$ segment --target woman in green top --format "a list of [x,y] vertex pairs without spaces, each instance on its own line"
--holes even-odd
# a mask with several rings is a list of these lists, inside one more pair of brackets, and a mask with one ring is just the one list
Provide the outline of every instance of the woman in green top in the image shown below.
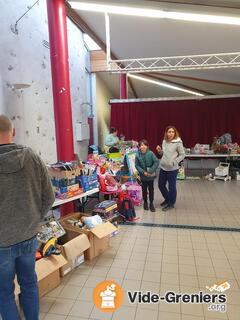
[[153,203],[154,199],[154,180],[156,176],[156,171],[158,167],[159,163],[159,161],[155,155],[150,149],[149,151],[149,145],[147,141],[142,139],[139,143],[139,150],[136,156],[135,161],[135,166],[140,176],[142,184],[143,197],[144,203],[144,210],[149,210],[148,201],[148,194],[149,192],[150,210],[155,213],[155,208]]

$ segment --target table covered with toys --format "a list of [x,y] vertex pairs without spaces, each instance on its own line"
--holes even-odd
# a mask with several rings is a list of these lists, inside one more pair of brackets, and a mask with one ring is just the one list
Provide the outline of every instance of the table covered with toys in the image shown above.
[[[98,214],[102,210],[103,206],[109,205],[106,200],[113,200],[117,207],[119,216],[121,221],[137,219],[134,207],[141,205],[142,199],[142,191],[138,174],[135,165],[135,156],[138,149],[136,142],[121,144],[118,153],[99,154],[96,148],[92,148],[93,152],[89,154],[86,162],[77,161],[67,162],[59,162],[48,166],[50,176],[56,199],[53,207],[75,200],[81,201],[81,204],[86,204],[87,199],[94,194],[97,195],[98,200],[102,209],[98,208]],[[79,211],[84,211],[85,206],[81,205]],[[101,205],[101,198],[105,198]]]

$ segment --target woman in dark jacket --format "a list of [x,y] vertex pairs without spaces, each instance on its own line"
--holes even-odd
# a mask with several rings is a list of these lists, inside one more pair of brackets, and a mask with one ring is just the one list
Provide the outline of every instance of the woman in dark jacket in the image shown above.
[[149,210],[148,201],[148,193],[149,191],[150,210],[155,213],[155,208],[153,203],[154,199],[154,180],[156,176],[156,171],[158,167],[159,163],[159,161],[153,152],[149,150],[149,145],[147,141],[142,139],[139,143],[139,150],[136,156],[135,163],[136,168],[139,173],[141,179],[142,185],[143,196],[144,204],[144,210]]

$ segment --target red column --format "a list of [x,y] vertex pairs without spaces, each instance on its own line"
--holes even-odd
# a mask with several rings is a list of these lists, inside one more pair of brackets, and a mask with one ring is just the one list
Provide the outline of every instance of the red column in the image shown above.
[[125,73],[121,73],[119,74],[120,90],[120,99],[128,99],[128,95],[127,80],[127,74]]
[[68,59],[68,45],[67,36],[66,13],[65,0],[47,0],[48,21],[49,31],[50,51],[52,78],[53,98],[54,104],[55,126],[57,150],[58,161],[70,161],[74,159],[73,135],[72,116],[70,92],[69,68]]

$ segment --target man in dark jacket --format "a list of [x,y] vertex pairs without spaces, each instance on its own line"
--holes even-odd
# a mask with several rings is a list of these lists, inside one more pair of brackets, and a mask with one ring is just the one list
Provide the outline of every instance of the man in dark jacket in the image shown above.
[[39,224],[51,207],[54,201],[54,196],[46,167],[40,157],[29,148],[14,144],[13,141],[15,131],[10,120],[6,117],[0,115],[0,314],[3,320],[16,320],[20,319],[15,301],[14,288],[14,279],[16,274],[21,291],[20,300],[26,320],[38,320],[39,316],[39,301],[37,279],[35,271],[35,254],[37,247],[36,235],[38,231]]

